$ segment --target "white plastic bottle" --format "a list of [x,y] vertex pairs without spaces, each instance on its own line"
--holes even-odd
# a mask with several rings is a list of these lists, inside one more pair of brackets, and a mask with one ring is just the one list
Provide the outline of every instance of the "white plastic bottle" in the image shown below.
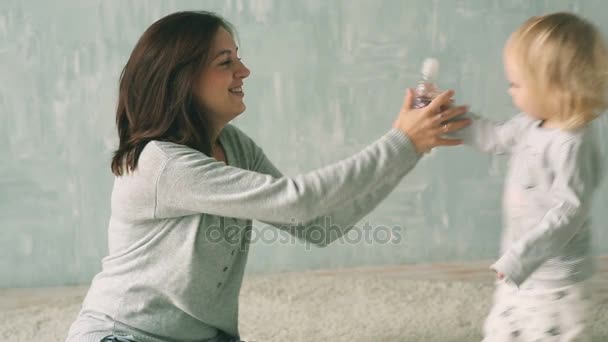
[[422,75],[422,79],[419,81],[415,91],[415,98],[413,104],[413,108],[422,108],[428,105],[440,92],[440,90],[436,83],[439,70],[439,63],[437,59],[433,58],[426,58],[423,63],[421,71]]

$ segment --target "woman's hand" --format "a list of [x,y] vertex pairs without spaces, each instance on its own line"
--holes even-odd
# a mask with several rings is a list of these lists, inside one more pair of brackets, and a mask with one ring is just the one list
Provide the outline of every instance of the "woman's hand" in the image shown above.
[[453,146],[462,144],[462,141],[458,139],[450,139],[442,138],[441,135],[459,130],[469,125],[471,120],[466,119],[447,122],[447,121],[465,113],[467,110],[467,106],[459,106],[453,107],[451,98],[455,92],[450,90],[442,93],[435,98],[429,105],[421,109],[412,109],[413,95],[413,91],[408,88],[403,105],[393,127],[399,129],[408,136],[413,143],[418,153],[423,153],[428,152],[433,148],[439,146]]

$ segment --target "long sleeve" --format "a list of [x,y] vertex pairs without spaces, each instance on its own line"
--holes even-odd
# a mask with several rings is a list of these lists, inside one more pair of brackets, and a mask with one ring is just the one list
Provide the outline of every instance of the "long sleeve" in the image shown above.
[[524,114],[519,114],[507,121],[499,123],[495,122],[472,113],[467,113],[466,116],[472,120],[472,124],[459,131],[449,134],[448,137],[462,139],[465,144],[477,148],[483,152],[495,154],[510,154],[515,145],[518,135],[526,125],[534,122]]
[[155,218],[164,218],[184,216],[200,213],[246,219],[252,219],[280,224],[302,224],[333,211],[345,202],[357,197],[362,193],[368,193],[370,189],[384,183],[394,183],[406,173],[407,165],[413,164],[419,159],[413,145],[403,133],[393,129],[363,150],[349,158],[318,170],[294,177],[274,177],[270,175],[226,165],[191,149],[183,148],[170,153],[161,170],[157,180],[156,206],[154,210]]
[[[297,237],[320,246],[325,246],[339,238],[345,234],[360,220],[374,209],[383,200],[387,197],[398,184],[402,177],[410,171],[416,164],[418,158],[409,161],[401,166],[402,175],[382,182],[377,182],[366,187],[360,190],[356,197],[344,201],[332,211],[325,214],[303,224],[283,224],[265,221],[264,223],[272,225],[280,229],[284,230]],[[262,173],[271,175],[277,178],[283,177],[282,173],[278,170],[258,147],[256,155],[255,170]]]
[[565,247],[578,232],[588,216],[591,198],[598,181],[596,158],[592,150],[583,148],[580,140],[571,140],[561,144],[556,150],[553,165],[555,178],[550,190],[550,195],[553,200],[554,205],[544,216],[541,222],[514,243],[491,268],[503,273],[511,281],[518,286],[524,282],[538,267]]

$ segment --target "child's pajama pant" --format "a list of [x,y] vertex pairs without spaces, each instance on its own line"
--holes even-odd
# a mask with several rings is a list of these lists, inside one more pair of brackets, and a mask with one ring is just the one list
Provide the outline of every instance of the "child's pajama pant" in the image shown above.
[[592,306],[588,282],[582,282],[560,288],[548,289],[532,288],[524,284],[520,289],[503,281],[498,281],[494,295],[494,304],[484,325],[484,342],[587,342],[591,340],[589,316]]

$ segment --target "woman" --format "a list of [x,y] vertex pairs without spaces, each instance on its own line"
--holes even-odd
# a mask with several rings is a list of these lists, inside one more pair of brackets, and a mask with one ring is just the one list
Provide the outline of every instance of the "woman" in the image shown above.
[[[443,93],[423,110],[411,110],[412,92],[408,91],[404,105],[390,131],[362,151],[336,164],[297,177],[284,177],[250,138],[228,122],[245,110],[243,82],[250,72],[239,59],[230,23],[209,12],[180,12],[164,17],[148,28],[136,45],[121,76],[117,120],[120,143],[112,162],[112,171],[116,176],[112,196],[112,212],[109,225],[109,255],[103,259],[101,272],[94,278],[79,315],[68,333],[67,341],[238,341],[238,297],[247,258],[252,219],[266,222],[323,247],[336,239],[383,200],[416,163],[422,153],[441,145],[457,145],[461,141],[441,139],[439,135],[467,126],[467,121],[444,122],[463,113],[466,108],[449,106],[453,92]],[[438,113],[443,104],[450,108]]]

